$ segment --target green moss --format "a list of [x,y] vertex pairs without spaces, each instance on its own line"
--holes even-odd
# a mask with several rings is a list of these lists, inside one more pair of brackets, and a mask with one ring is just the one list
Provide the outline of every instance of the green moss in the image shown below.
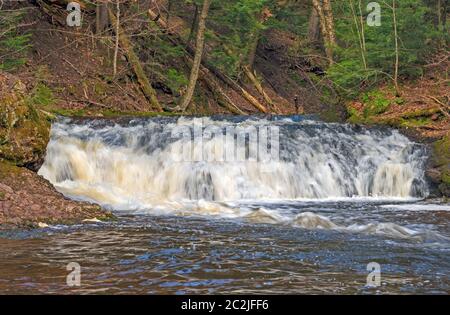
[[39,161],[45,153],[47,143],[49,139],[49,134],[50,124],[44,115],[37,111],[32,102],[32,96],[27,95],[25,87],[21,81],[11,77],[10,79],[13,84],[13,89],[5,91],[0,96],[0,158],[11,161],[18,165],[23,165]]
[[94,92],[97,96],[102,97],[106,94],[108,87],[108,86],[105,82],[99,81],[98,80],[94,82]]
[[52,105],[55,101],[53,93],[51,89],[44,84],[40,83],[39,82],[33,90],[30,98],[29,99],[30,104],[40,106],[47,106]]
[[420,117],[418,118],[414,118],[406,120],[404,119],[399,120],[399,125],[401,125],[403,127],[413,128],[422,127],[428,125],[432,122],[429,117]]
[[364,103],[364,107],[363,114],[365,118],[372,116],[380,114],[385,112],[391,103],[390,99],[387,99],[385,95],[381,90],[375,90],[370,92],[363,94],[362,99],[363,104]]
[[6,175],[12,176],[10,175],[18,176],[20,173],[20,168],[16,167],[12,162],[0,159],[0,175],[3,176],[8,176]]
[[365,118],[354,108],[350,106],[347,106],[347,112],[349,115],[348,122],[354,124],[361,124],[365,123]]
[[73,117],[77,117],[88,116],[87,113],[87,111],[83,109],[68,109],[56,108],[52,108],[48,110],[53,114],[61,116]]
[[450,185],[450,173],[447,171],[445,174],[444,172],[441,178],[443,183],[447,185]]
[[118,111],[110,109],[98,110],[93,111],[84,109],[68,109],[54,108],[49,110],[53,114],[68,117],[91,117],[98,116],[110,118],[129,116],[138,117],[146,117],[169,116],[177,116],[181,114],[169,112],[157,112],[123,111]]
[[176,93],[178,96],[183,88],[184,87],[188,85],[189,81],[187,77],[182,73],[178,72],[175,68],[170,68],[167,72],[166,79],[167,77],[167,83],[172,92]]
[[170,112],[140,112],[120,111],[109,110],[105,110],[101,112],[105,117],[117,117],[126,116],[145,117],[149,117],[168,116],[177,116],[181,115],[181,114]]
[[442,183],[440,186],[441,191],[448,197],[450,193],[450,134],[447,134],[442,140],[435,142],[433,146],[434,156],[434,162],[441,172],[441,179]]

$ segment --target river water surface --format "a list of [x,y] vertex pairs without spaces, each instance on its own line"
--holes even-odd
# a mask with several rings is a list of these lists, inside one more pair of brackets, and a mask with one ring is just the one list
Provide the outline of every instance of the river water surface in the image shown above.
[[[122,121],[84,121],[62,120],[54,124],[45,162],[39,173],[53,183],[57,189],[71,198],[95,202],[113,211],[119,219],[114,222],[96,222],[75,226],[51,226],[40,230],[0,232],[0,293],[162,294],[253,293],[277,294],[326,293],[340,294],[417,293],[449,294],[450,290],[450,203],[424,201],[429,189],[424,176],[427,149],[394,131],[324,123],[297,117],[272,117],[268,118],[198,118],[137,119]],[[257,154],[255,160],[220,159],[229,146],[242,147],[248,159],[253,149],[252,142],[268,134],[269,149],[277,147],[278,152],[262,162]],[[69,287],[66,282],[68,263],[81,265],[81,286]],[[200,142],[192,140],[187,160],[184,144],[191,142],[180,135],[191,129],[208,136]],[[371,262],[380,267],[380,286],[368,286],[368,266]],[[234,146],[218,137],[223,132],[224,137],[229,132],[244,132],[243,142],[236,136]],[[258,137],[251,136],[256,129]]]

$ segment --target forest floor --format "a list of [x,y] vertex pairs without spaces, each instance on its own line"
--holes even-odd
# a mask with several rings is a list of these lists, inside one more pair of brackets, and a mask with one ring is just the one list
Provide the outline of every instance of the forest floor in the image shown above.
[[[23,30],[32,34],[30,43],[31,49],[26,66],[15,74],[35,93],[43,95],[40,106],[47,111],[57,114],[75,116],[154,115],[138,84],[124,51],[119,50],[117,75],[113,76],[113,38],[109,35],[103,37],[94,35],[92,31],[93,20],[86,17],[86,21],[82,28],[74,29],[59,25],[48,15],[36,7],[29,11],[23,23],[31,25]],[[307,77],[310,66],[304,64],[304,59],[292,57],[288,50],[296,36],[274,31],[264,35],[269,39],[259,47],[255,62],[255,72],[260,78],[264,89],[273,102],[275,108],[266,102],[253,85],[247,82],[239,83],[272,113],[283,114],[295,114],[297,110],[294,104],[297,96],[299,113],[315,114],[330,111],[337,112],[331,106],[322,102],[320,89]],[[200,79],[198,84],[199,100],[194,102],[185,114],[226,114],[231,112],[217,103],[214,96]],[[175,106],[174,101],[175,95],[160,78],[149,73],[152,84],[163,107],[169,109]],[[224,93],[241,109],[250,115],[260,111],[230,87],[223,86]],[[186,23],[180,18],[173,16],[171,20],[172,29],[183,28]],[[189,75],[189,68],[174,59],[172,66],[183,69]],[[343,106],[338,109],[340,118],[345,117],[345,110]],[[143,51],[143,64],[149,63]],[[143,25],[130,27],[139,28]]]
[[406,133],[420,141],[431,142],[442,138],[449,134],[450,130],[450,92],[448,76],[450,61],[448,57],[444,59],[440,56],[436,56],[441,58],[441,63],[432,64],[421,78],[413,81],[405,80],[401,82],[400,89],[400,95],[398,95],[392,86],[382,86],[376,90],[362,95],[359,99],[348,102],[347,106],[350,116],[347,121],[356,123],[379,124],[388,125],[402,129]]

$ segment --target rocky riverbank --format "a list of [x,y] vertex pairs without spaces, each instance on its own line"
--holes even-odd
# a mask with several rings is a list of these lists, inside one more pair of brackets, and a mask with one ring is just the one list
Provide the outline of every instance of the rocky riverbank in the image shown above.
[[14,227],[32,227],[58,223],[77,223],[96,218],[100,220],[111,219],[113,214],[103,210],[98,206],[83,202],[70,201],[60,193],[47,181],[35,172],[42,163],[49,138],[50,122],[50,115],[35,108],[33,101],[30,97],[25,85],[17,78],[5,73],[0,73],[0,229]]
[[46,180],[34,172],[22,167],[18,167],[6,162],[0,162],[0,229],[15,227],[41,227],[47,224],[69,224],[80,223],[95,219],[102,220],[109,220],[113,218],[112,214],[104,210],[99,206],[83,202],[72,201],[66,198],[60,193]]

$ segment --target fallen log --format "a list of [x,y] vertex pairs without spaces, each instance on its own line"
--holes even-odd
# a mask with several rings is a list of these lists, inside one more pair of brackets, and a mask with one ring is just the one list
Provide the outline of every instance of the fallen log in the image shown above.
[[450,107],[449,105],[442,102],[438,99],[435,97],[431,96],[427,96],[425,97],[435,102],[439,107],[441,112],[448,118],[450,118],[450,114],[449,113]]
[[244,66],[243,68],[244,72],[247,77],[253,84],[258,91],[263,97],[266,102],[270,105],[273,106],[273,102],[271,99],[264,90],[261,83],[257,78],[255,74],[247,67],[249,66]]
[[[222,73],[217,69],[208,63],[206,55],[204,55],[201,64],[201,70],[207,70],[232,89],[238,93],[251,104],[255,107],[260,111],[264,113],[268,113],[268,110],[250,93],[231,79]],[[171,41],[178,45],[186,47],[186,51],[191,55],[195,54],[195,50],[188,44],[184,43],[180,35],[168,28],[167,23],[156,13],[149,8],[148,13],[149,17],[164,31],[165,31],[171,36],[176,38]]]
[[243,69],[247,77],[257,90],[262,96],[265,101],[271,108],[275,110],[275,112],[279,113],[280,111],[278,107],[272,100],[268,94],[265,91],[261,83],[256,76],[256,74],[250,70],[247,66],[244,66]]
[[[239,108],[230,98],[223,90],[220,85],[215,76],[205,67],[201,66],[199,74],[199,78],[207,87],[217,98],[219,104],[227,109],[232,113],[242,115],[246,115],[247,113]],[[188,66],[192,66],[193,60],[190,56],[186,55],[185,58],[186,63]]]
[[[255,87],[256,89],[261,95],[267,104],[273,108],[275,108],[278,113],[279,109],[275,107],[273,102],[264,90],[261,83],[257,78],[248,65],[245,65],[241,67],[241,68],[243,72],[249,80]],[[231,57],[233,56],[233,51],[227,45],[223,44],[224,51]],[[263,112],[267,113],[267,109],[260,103],[255,105],[255,106],[260,107],[260,106],[264,107],[265,112],[264,110]]]
[[163,110],[156,96],[156,91],[152,87],[142,67],[138,57],[135,53],[132,44],[126,35],[121,27],[117,24],[117,20],[114,14],[111,9],[108,9],[109,17],[114,29],[119,29],[119,34],[116,34],[119,38],[120,45],[125,52],[136,76],[143,92],[146,97],[150,103],[151,107],[157,111],[162,112]]
[[406,119],[412,119],[422,117],[426,117],[431,116],[442,111],[439,107],[432,107],[430,108],[418,109],[414,110],[406,111],[402,113],[398,113],[392,114],[394,113],[387,114],[383,116],[377,117],[377,122],[382,123],[394,125],[398,124],[399,121]]

